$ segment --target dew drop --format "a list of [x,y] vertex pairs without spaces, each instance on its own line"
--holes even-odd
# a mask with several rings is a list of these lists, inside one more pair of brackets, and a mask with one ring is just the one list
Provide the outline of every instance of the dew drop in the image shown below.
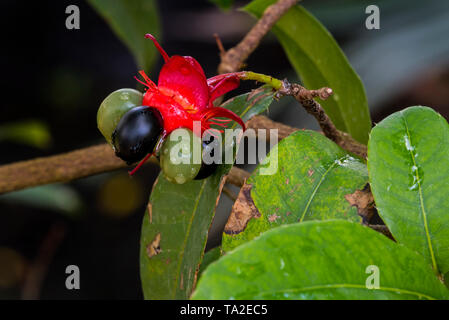
[[182,184],[186,182],[186,179],[184,175],[180,174],[179,174],[177,175],[176,175],[175,179],[178,184]]
[[236,272],[239,276],[241,274],[241,270],[240,267],[237,266]]
[[285,263],[283,259],[281,257],[280,262],[280,270],[283,270],[285,267]]
[[418,183],[416,183],[414,184],[407,189],[411,191],[412,191],[417,189],[418,187]]
[[408,136],[406,135],[405,134],[404,139],[406,147],[407,150],[412,151],[414,150],[414,148],[411,144],[411,142]]
[[352,157],[348,155],[341,159],[337,159],[334,161],[335,163],[336,164],[343,167],[347,166],[351,163],[350,162],[355,160],[356,159]]
[[410,175],[409,173],[410,179],[410,181],[408,190],[413,191],[413,190],[417,190],[422,183],[423,183],[423,179],[424,175],[423,171],[419,166],[415,165],[412,165],[410,169]]

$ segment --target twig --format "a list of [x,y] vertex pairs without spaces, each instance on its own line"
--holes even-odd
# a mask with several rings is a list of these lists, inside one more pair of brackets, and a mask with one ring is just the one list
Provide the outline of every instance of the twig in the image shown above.
[[332,140],[344,149],[366,159],[367,154],[367,149],[366,145],[360,143],[354,139],[348,134],[337,129],[320,104],[312,98],[318,97],[324,100],[333,94],[332,89],[326,87],[316,90],[309,90],[298,84],[292,84],[285,80],[284,80],[282,88],[277,92],[281,95],[288,95],[293,97],[302,104],[302,105],[308,113],[315,117],[326,137]]
[[286,80],[282,81],[267,75],[246,71],[236,72],[241,80],[253,80],[270,85],[273,89],[277,90],[276,97],[279,98],[282,96],[292,96],[302,105],[309,114],[313,115],[319,124],[325,136],[332,140],[346,150],[365,159],[367,155],[367,149],[366,145],[360,143],[354,139],[348,134],[337,129],[320,104],[312,98],[318,98],[325,100],[333,94],[332,88],[325,87],[314,90],[309,90],[298,84],[294,83],[290,83]]
[[226,182],[234,185],[240,187],[242,187],[245,181],[249,178],[250,174],[250,173],[244,170],[234,166],[230,171],[226,178]]
[[314,98],[319,98],[326,101],[333,93],[331,88],[325,87],[318,89],[308,89],[296,83],[291,83],[286,80],[282,81],[273,77],[249,71],[242,71],[235,73],[243,80],[253,80],[270,85],[273,89],[277,90],[276,95],[277,99],[283,96],[292,96],[302,105],[309,114],[313,115],[319,124],[325,136],[332,140],[344,149],[357,155],[363,158],[366,158],[367,152],[366,146],[353,139],[350,135],[337,129],[322,107]]
[[225,185],[222,190],[224,194],[226,194],[234,203],[237,199],[237,196],[230,188]]
[[[0,166],[0,194],[19,190],[35,186],[60,182],[66,182],[85,177],[126,167],[125,163],[114,155],[112,148],[107,144],[102,144],[63,154],[14,163],[6,165]],[[264,116],[255,116],[246,123],[247,128],[258,129],[278,129],[278,138],[283,139],[299,129],[272,120]],[[249,176],[248,172],[237,167],[233,167],[227,177],[227,183],[241,187],[245,181]],[[353,149],[361,144],[356,142],[351,146],[344,149]],[[157,160],[151,157],[148,163],[156,164]],[[352,141],[349,135],[346,141]],[[362,149],[366,150],[366,147],[362,145]]]
[[[47,184],[61,182],[66,182],[85,177],[126,167],[125,163],[114,155],[112,148],[107,144],[102,144],[67,153],[4,165],[0,167],[0,194],[24,189],[30,187]],[[250,174],[239,168],[233,167],[229,173],[227,181],[238,186],[242,185],[242,178],[246,177]],[[149,163],[157,163],[156,158],[150,158]]]
[[261,129],[261,128],[269,130],[270,129],[278,129],[278,139],[280,140],[285,138],[300,129],[289,126],[282,123],[276,122],[265,116],[259,115],[251,118],[246,124],[248,129]]
[[222,42],[218,34],[216,33],[213,34],[213,35],[216,41],[217,45],[218,48],[220,53],[220,57],[222,57],[226,54],[226,50],[225,50]]
[[279,19],[283,15],[294,5],[299,1],[297,0],[280,0],[267,8],[264,12],[262,16],[239,44],[225,53],[221,55],[221,62],[218,68],[218,72],[221,73],[235,72],[241,69],[244,63],[249,56],[258,46],[261,40]]
[[[107,144],[102,144],[62,154],[46,157],[0,166],[0,194],[19,190],[30,187],[47,184],[61,182],[66,182],[85,177],[126,167],[125,163],[114,155],[112,148]],[[278,129],[278,138],[283,139],[299,129],[274,121],[264,116],[255,116],[246,123],[247,128],[260,129]],[[248,172],[237,167],[233,167],[227,177],[227,183],[241,187],[245,181],[249,176]],[[157,159],[151,158],[148,162],[153,164],[157,163]]]
[[0,194],[23,189],[28,187],[59,182],[65,182],[100,173],[114,170],[125,167],[125,163],[114,155],[112,148],[107,144],[102,144],[66,153],[48,157],[37,158],[32,160],[18,162],[11,164],[0,166]]

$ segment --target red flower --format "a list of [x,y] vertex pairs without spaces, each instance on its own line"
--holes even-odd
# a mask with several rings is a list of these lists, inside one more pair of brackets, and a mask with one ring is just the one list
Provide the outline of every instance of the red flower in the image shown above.
[[144,36],[152,40],[164,59],[165,63],[160,72],[157,86],[143,71],[139,71],[145,81],[143,84],[148,88],[143,97],[143,105],[153,107],[159,110],[162,116],[164,123],[164,137],[176,129],[182,127],[193,130],[193,121],[201,121],[202,133],[210,128],[210,124],[215,124],[224,125],[218,122],[223,122],[215,117],[223,117],[231,119],[237,122],[245,129],[244,123],[240,117],[230,110],[220,107],[216,107],[212,104],[214,100],[239,86],[240,81],[237,73],[223,74],[207,79],[201,66],[195,59],[189,56],[180,56],[176,55],[169,57],[156,40],[150,33]]
[[[160,113],[163,120],[163,131],[161,141],[176,128],[187,128],[193,131],[193,121],[201,121],[201,134],[208,130],[215,130],[209,126],[214,125],[225,127],[226,122],[233,120],[239,123],[245,131],[245,125],[241,118],[230,110],[214,106],[213,103],[217,98],[238,87],[240,82],[238,73],[223,74],[207,79],[201,66],[195,59],[189,56],[180,56],[176,55],[169,57],[156,40],[151,34],[146,34],[145,37],[151,39],[163,58],[165,63],[160,72],[157,86],[143,71],[139,71],[145,82],[136,79],[147,87],[143,100],[143,106],[155,107]],[[152,154],[148,154],[130,174],[136,172],[140,167]],[[226,118],[231,120],[218,119],[217,117]],[[161,146],[157,145],[155,153]]]

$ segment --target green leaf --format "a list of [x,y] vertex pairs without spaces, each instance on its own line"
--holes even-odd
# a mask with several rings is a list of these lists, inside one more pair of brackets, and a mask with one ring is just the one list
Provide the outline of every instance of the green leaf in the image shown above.
[[65,214],[71,217],[78,217],[83,207],[83,203],[81,197],[74,189],[69,186],[61,184],[51,184],[27,189],[6,194],[0,196],[0,201],[3,201],[48,210],[54,210]]
[[[366,227],[351,222],[340,220],[316,221],[284,226],[268,231],[258,238],[239,247],[209,266],[200,279],[192,299],[378,299],[449,299],[449,292],[435,276],[429,266],[421,256],[405,247]],[[374,275],[377,266],[379,278],[378,289],[367,289],[366,285],[376,284],[369,277]]]
[[151,210],[144,218],[142,227],[141,246],[141,277],[144,295],[146,299],[186,299],[190,296],[202,257],[207,238],[207,234],[214,214],[216,202],[221,190],[220,182],[224,173],[223,166],[221,170],[208,179],[192,181],[182,185],[174,184],[168,181],[160,174],[151,194],[149,206]]
[[234,4],[234,0],[209,0],[209,1],[217,6],[222,10],[227,11],[232,8],[233,4]]
[[[363,143],[367,143],[371,124],[367,100],[362,82],[350,65],[344,54],[332,36],[319,21],[314,18],[307,10],[300,6],[293,6],[275,25],[273,30],[284,49],[291,63],[307,88],[314,89],[326,86],[333,89],[334,95],[321,103],[326,112],[340,130],[347,132],[354,138]],[[275,2],[275,0],[255,0],[245,7],[244,10],[259,18],[267,7]]]
[[[243,223],[234,224],[238,226],[246,225],[245,230],[234,230],[226,228],[223,237],[222,249],[226,252],[270,229],[280,225],[309,220],[320,220],[340,218],[360,222],[361,218],[345,197],[363,188],[368,182],[368,176],[366,165],[351,156],[333,142],[319,133],[312,131],[298,131],[284,139],[275,146],[267,157],[266,164],[260,165],[248,181],[247,185],[252,185],[251,196],[255,205],[260,213],[259,217],[251,219],[247,224]],[[265,170],[269,167],[277,168],[271,176]]]
[[10,123],[0,126],[0,141],[11,141],[17,143],[28,145],[36,148],[45,149],[50,146],[52,141],[51,136],[49,129],[45,124],[40,121],[36,120],[25,120],[18,122],[14,123]]
[[[215,208],[224,181],[223,179],[233,164],[220,165],[215,175],[203,180],[194,180],[181,185],[170,183],[160,174],[153,188],[148,207],[150,211],[144,218],[141,237],[140,263],[143,292],[146,299],[188,299],[193,289],[199,267],[203,256],[209,228],[215,212]],[[273,91],[264,88],[255,92],[244,94],[226,102],[223,106],[233,111],[245,120],[256,112],[262,112],[267,109],[273,98]]]
[[[249,93],[243,94],[230,99],[221,105],[223,107],[231,110],[235,113],[240,116],[243,121],[246,122],[254,116],[263,112],[266,111],[272,102],[274,93],[271,87],[267,86],[263,86],[259,88],[254,90]],[[237,124],[235,123],[229,128],[235,128]]]
[[87,0],[106,21],[119,38],[123,41],[135,57],[138,67],[148,71],[157,59],[156,50],[152,41],[144,38],[145,33],[151,33],[155,36],[159,36],[160,27],[156,1],[152,0],[135,0],[131,1],[123,0]]
[[449,222],[449,199],[448,195],[449,159],[449,125],[443,117],[428,107],[411,107],[402,111],[394,113],[379,123],[372,131],[368,147],[368,165],[371,185],[376,205],[380,215],[397,241],[415,250],[424,256],[437,273],[443,274],[449,271],[449,234],[446,228]]

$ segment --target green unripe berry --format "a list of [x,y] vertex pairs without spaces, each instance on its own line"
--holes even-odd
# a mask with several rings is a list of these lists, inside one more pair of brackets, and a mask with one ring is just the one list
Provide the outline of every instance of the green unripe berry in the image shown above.
[[134,89],[123,88],[115,91],[110,94],[104,99],[99,108],[97,114],[97,124],[98,128],[109,144],[112,144],[112,134],[121,118],[126,112],[135,107],[142,105],[143,95],[142,93]]
[[202,142],[200,138],[194,134],[191,130],[181,128],[175,130],[167,136],[160,151],[160,164],[163,174],[169,181],[174,183],[183,184],[194,179],[200,170],[201,166],[201,148]]

